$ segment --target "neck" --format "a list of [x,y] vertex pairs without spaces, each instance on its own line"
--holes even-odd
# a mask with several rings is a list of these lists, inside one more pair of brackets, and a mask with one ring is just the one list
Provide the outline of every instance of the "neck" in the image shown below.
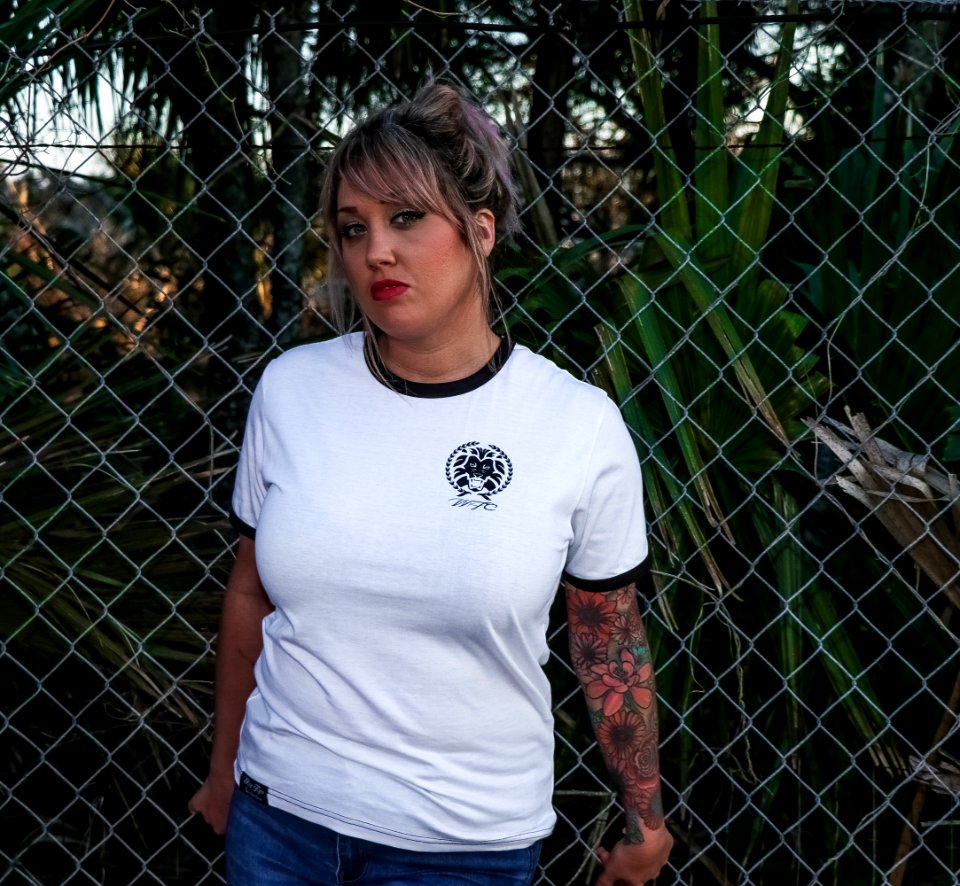
[[458,338],[448,342],[427,344],[403,341],[384,336],[378,341],[381,359],[388,370],[399,377],[413,382],[434,383],[454,381],[468,377],[479,370],[491,360],[500,343],[500,338],[486,325],[482,334],[467,339]]

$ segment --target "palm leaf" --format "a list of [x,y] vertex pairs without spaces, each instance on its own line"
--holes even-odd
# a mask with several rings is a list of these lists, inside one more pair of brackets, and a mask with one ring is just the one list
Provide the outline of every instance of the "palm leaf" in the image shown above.
[[731,279],[741,278],[745,289],[751,291],[759,272],[757,263],[762,246],[766,241],[775,198],[784,130],[784,117],[787,103],[796,21],[790,18],[798,13],[798,0],[789,0],[782,29],[773,82],[770,87],[767,103],[757,136],[759,147],[746,153],[748,158],[741,167],[740,184],[737,190],[739,197],[731,219],[734,236],[734,244],[731,259]]
[[692,229],[685,197],[684,178],[678,165],[667,127],[663,98],[663,79],[657,64],[652,30],[644,26],[644,15],[640,0],[625,0],[626,19],[635,26],[627,31],[641,100],[645,127],[654,141],[654,166],[661,198],[660,209],[663,226],[677,232],[685,239],[690,240]]

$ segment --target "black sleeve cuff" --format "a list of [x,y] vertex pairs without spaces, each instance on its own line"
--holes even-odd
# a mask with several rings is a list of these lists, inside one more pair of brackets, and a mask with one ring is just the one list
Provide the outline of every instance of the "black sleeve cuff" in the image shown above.
[[649,554],[640,564],[624,573],[607,579],[593,580],[581,579],[564,571],[562,575],[563,580],[584,591],[599,592],[608,592],[639,581],[651,572],[651,562]]
[[256,533],[256,529],[242,521],[231,508],[229,515],[229,519],[232,526],[242,535],[251,539],[255,539]]

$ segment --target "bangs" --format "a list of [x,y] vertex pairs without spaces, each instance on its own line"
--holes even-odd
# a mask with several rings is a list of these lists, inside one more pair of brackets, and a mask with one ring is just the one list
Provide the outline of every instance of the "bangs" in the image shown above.
[[442,216],[456,225],[459,230],[462,226],[444,197],[443,190],[433,158],[412,135],[397,126],[387,130],[365,133],[341,154],[337,168],[333,170],[335,180],[370,198],[390,204],[405,204],[416,209],[425,209]]

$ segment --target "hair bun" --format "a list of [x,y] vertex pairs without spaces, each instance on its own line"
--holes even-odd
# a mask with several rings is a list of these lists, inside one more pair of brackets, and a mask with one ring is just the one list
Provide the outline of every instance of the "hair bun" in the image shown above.
[[516,192],[510,171],[509,150],[495,122],[465,92],[451,85],[433,82],[420,88],[413,99],[401,106],[407,121],[404,125],[413,134],[448,157],[451,173],[458,178],[466,203],[475,210],[485,208],[490,209],[496,217],[498,237],[513,235],[519,226],[516,208]]

